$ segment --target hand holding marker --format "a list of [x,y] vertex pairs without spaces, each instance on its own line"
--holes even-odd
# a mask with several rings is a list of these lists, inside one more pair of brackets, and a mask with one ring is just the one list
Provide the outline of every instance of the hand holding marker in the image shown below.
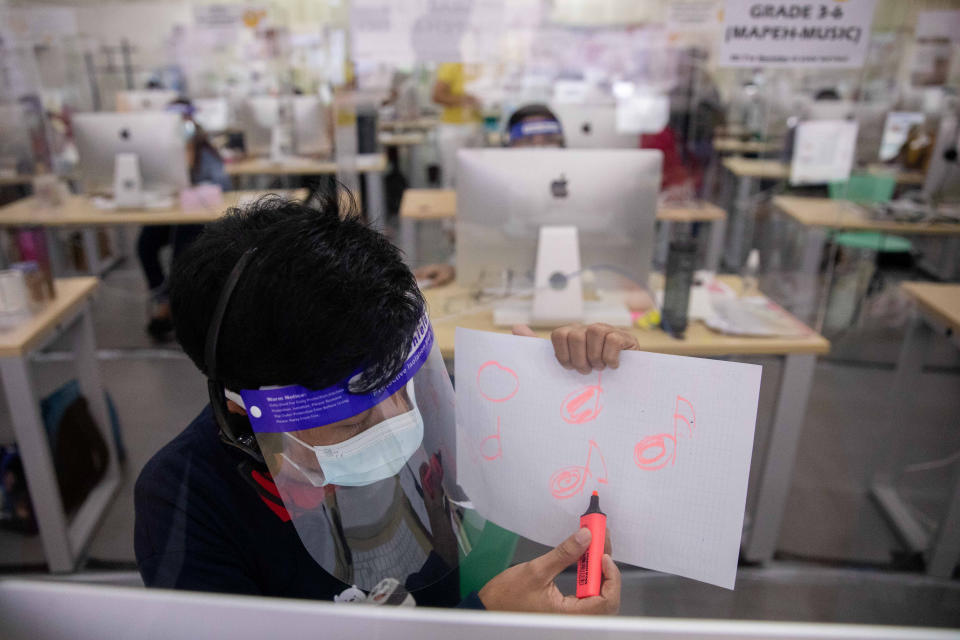
[[589,529],[592,535],[590,545],[580,558],[578,562],[577,579],[577,598],[583,598],[600,595],[601,582],[601,563],[604,551],[606,524],[606,515],[599,509],[599,497],[597,491],[593,491],[587,511],[580,517],[580,527]]

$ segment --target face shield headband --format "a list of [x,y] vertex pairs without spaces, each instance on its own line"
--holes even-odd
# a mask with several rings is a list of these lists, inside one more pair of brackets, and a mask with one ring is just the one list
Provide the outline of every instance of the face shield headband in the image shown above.
[[296,432],[346,420],[373,408],[406,387],[423,366],[433,346],[433,336],[428,318],[424,314],[413,336],[411,349],[403,367],[397,375],[384,386],[369,393],[353,393],[350,386],[362,377],[362,370],[356,372],[345,380],[324,389],[313,390],[297,385],[240,390],[239,394],[254,432],[260,434]]
[[562,128],[559,122],[555,120],[529,120],[520,122],[512,126],[509,131],[509,139],[511,144],[514,144],[520,140],[539,135],[551,135],[562,136]]

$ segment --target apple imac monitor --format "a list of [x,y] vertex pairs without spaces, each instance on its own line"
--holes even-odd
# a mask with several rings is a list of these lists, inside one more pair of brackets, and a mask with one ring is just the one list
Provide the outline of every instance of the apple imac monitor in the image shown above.
[[192,102],[194,109],[193,119],[208,133],[217,133],[225,131],[230,127],[230,113],[229,102],[227,98],[220,97],[218,98],[203,98],[193,99]]
[[179,113],[145,111],[124,113],[97,112],[76,114],[73,119],[73,131],[79,154],[79,170],[84,193],[113,193],[116,161],[119,154],[136,154],[143,190],[154,193],[170,195],[189,185],[184,136],[184,123]]
[[960,149],[960,100],[952,98],[946,104],[940,119],[933,150],[926,172],[922,193],[928,201],[936,205],[949,205],[953,208],[960,203],[960,160],[958,160],[958,149]]
[[924,112],[892,111],[886,114],[879,153],[879,160],[886,162],[894,160],[900,151],[907,139],[912,126],[924,124],[926,118]]
[[542,327],[574,321],[602,321],[622,325],[624,305],[612,316],[596,317],[577,309],[584,299],[577,293],[585,279],[593,281],[598,290],[614,291],[646,285],[651,265],[655,223],[662,168],[662,153],[656,150],[491,149],[464,149],[458,153],[457,279],[463,286],[485,288],[509,281],[516,289],[528,288],[536,298],[547,290],[570,293],[562,305],[573,312],[571,318],[533,311],[530,318],[502,316],[505,322],[530,322]]
[[34,155],[30,135],[31,129],[29,125],[27,114],[20,104],[13,103],[0,105],[0,174],[10,173],[27,174],[32,172],[34,161]]
[[292,125],[294,148],[294,152],[300,155],[329,155],[332,151],[332,144],[329,132],[329,109],[320,96],[306,95],[291,95],[287,96],[253,96],[244,100],[238,108],[238,119],[244,135],[244,142],[248,155],[266,155],[271,153],[271,144],[276,128],[286,120]]
[[118,91],[116,98],[116,111],[121,112],[146,111],[162,111],[171,102],[177,99],[179,95],[176,90],[140,90]]
[[600,105],[580,104],[561,104],[551,105],[551,109],[560,120],[567,148],[574,149],[636,149],[640,146],[638,133],[624,133],[619,130],[617,124],[617,107],[613,103]]

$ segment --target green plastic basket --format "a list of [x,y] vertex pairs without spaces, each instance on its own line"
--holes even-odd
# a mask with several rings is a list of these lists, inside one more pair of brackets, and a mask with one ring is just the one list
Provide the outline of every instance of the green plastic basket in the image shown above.
[[867,173],[869,174],[852,174],[847,181],[829,182],[829,194],[831,199],[841,199],[861,203],[876,203],[887,202],[891,200],[896,186],[896,179],[892,176]]
[[838,245],[850,248],[870,250],[880,253],[892,253],[909,252],[912,248],[912,243],[904,237],[871,231],[864,231],[860,232],[846,232],[837,234],[832,238]]

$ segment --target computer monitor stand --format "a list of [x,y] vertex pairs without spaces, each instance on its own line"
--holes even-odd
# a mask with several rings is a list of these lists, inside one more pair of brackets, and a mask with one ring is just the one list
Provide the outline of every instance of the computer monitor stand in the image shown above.
[[287,124],[278,123],[272,127],[271,132],[270,158],[272,162],[280,162],[293,156],[293,142],[292,127]]
[[142,179],[137,153],[124,152],[116,154],[115,159],[114,184],[114,200],[117,208],[138,208],[143,206],[144,198]]
[[617,326],[630,326],[631,320],[629,311],[619,297],[585,301],[583,297],[583,282],[580,259],[578,231],[575,226],[541,226],[539,231],[533,299],[507,299],[494,308],[494,326],[508,327],[518,324],[526,324],[533,327],[550,328],[578,322],[589,324],[601,322]]

